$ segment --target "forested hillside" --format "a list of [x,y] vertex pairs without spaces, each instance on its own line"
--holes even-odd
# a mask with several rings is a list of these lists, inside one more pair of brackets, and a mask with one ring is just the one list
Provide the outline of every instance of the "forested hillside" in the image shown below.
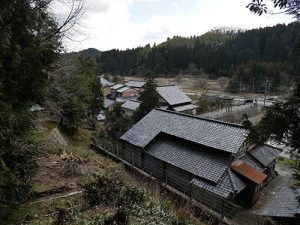
[[300,27],[299,23],[292,23],[288,25],[277,25],[273,27],[269,27],[245,31],[237,30],[229,30],[219,29],[213,30],[201,36],[186,38],[176,36],[157,46],[150,47],[150,45],[122,51],[116,49],[100,53],[101,57],[99,63],[102,72],[117,74],[141,75],[151,73],[158,75],[163,74],[175,74],[191,69],[196,73],[197,69],[215,75],[228,75],[231,65],[235,69],[241,64],[252,61],[263,62],[290,62],[291,58],[291,50],[299,34]]
[[222,76],[232,78],[230,83],[229,90],[233,92],[240,90],[239,82],[243,81],[243,90],[250,91],[263,92],[265,85],[267,79],[271,84],[271,89],[279,91],[286,89],[289,85],[290,76],[293,72],[292,64],[293,58],[292,48],[299,35],[300,23],[292,23],[287,25],[279,24],[273,27],[269,27],[244,31],[239,29],[218,28],[199,36],[195,36],[188,38],[176,36],[170,38],[165,42],[158,45],[141,47],[124,50],[119,50],[115,49],[99,53],[93,49],[84,50],[82,54],[94,55],[97,59],[99,68],[98,73],[105,73],[143,76],[150,74],[157,76],[173,76],[183,73],[196,75],[209,74],[210,78],[216,78]]

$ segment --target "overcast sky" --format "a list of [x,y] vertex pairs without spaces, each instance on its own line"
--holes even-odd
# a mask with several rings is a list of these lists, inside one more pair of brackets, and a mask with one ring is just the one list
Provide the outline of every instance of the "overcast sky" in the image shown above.
[[215,27],[224,26],[237,27],[246,29],[277,25],[279,23],[288,23],[294,20],[286,15],[265,15],[261,16],[255,15],[248,10],[245,6],[252,0],[86,0],[86,12],[79,22],[82,26],[80,30],[82,34],[73,34],[72,38],[80,42],[68,41],[64,41],[68,51],[76,51],[92,47],[103,51],[115,48],[122,49],[137,47],[155,43],[157,44],[175,35],[184,36],[200,35]]

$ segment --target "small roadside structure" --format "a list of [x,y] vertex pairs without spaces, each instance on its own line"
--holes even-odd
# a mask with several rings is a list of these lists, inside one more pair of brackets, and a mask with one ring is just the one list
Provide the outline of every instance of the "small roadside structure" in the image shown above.
[[176,112],[180,112],[187,113],[195,115],[196,111],[197,105],[193,104],[191,99],[186,95],[177,87],[174,85],[169,85],[165,86],[161,86],[157,87],[157,93],[159,94],[160,98],[160,104],[161,108],[171,110]]
[[121,137],[123,151],[119,156],[164,183],[202,203],[218,211],[222,211],[224,207],[222,202],[226,199],[227,201],[236,202],[244,206],[250,206],[254,204],[260,196],[260,192],[266,183],[274,177],[274,167],[276,158],[281,154],[279,150],[267,145],[258,145],[250,144],[248,140],[249,130],[242,126],[235,124],[193,116],[172,111],[159,109],[154,109],[136,124]]
[[129,100],[127,101],[121,105],[123,112],[124,110],[124,115],[126,116],[130,116],[130,117],[134,115],[134,114],[138,109],[140,105],[140,102],[138,101],[133,100]]
[[126,81],[125,86],[136,90],[140,93],[143,92],[144,89],[143,88],[146,83],[145,81],[133,80],[127,82]]

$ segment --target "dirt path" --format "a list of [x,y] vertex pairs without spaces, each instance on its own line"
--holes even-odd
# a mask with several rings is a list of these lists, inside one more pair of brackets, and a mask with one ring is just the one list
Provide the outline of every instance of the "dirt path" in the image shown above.
[[67,193],[56,194],[48,196],[43,197],[38,200],[31,203],[29,204],[31,205],[40,203],[54,200],[68,197],[80,194],[84,191],[81,190],[79,191],[75,191]]
[[278,164],[277,162],[276,167],[276,171],[280,174],[272,180],[268,185],[264,187],[261,193],[261,196],[258,202],[254,205],[253,210],[256,211],[261,209],[274,197],[275,193],[283,187],[291,186],[290,185],[291,178],[293,171],[293,169],[292,169],[286,165]]

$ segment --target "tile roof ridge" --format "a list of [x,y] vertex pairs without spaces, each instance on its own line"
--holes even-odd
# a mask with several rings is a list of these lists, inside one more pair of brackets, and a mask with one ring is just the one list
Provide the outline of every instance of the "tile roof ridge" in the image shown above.
[[155,110],[158,110],[163,112],[175,114],[184,116],[207,121],[221,124],[226,125],[227,125],[239,128],[246,130],[248,129],[243,126],[238,124],[223,121],[212,119],[192,115],[178,112],[173,111],[159,108],[155,108]]
[[233,176],[232,172],[233,173],[230,168],[231,167],[228,167],[226,172],[228,173],[231,185],[232,185],[234,192],[238,191],[237,190],[237,187],[235,185],[233,181],[233,179],[232,174]]

